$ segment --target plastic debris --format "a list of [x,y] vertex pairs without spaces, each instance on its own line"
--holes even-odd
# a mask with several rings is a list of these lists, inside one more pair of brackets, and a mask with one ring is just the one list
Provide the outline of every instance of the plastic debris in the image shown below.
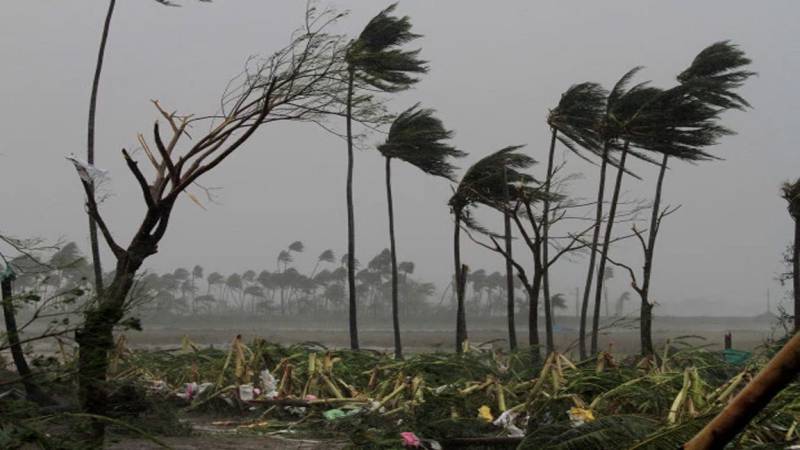
[[290,414],[297,416],[304,416],[306,413],[307,409],[306,407],[286,406],[284,409]]
[[412,432],[401,432],[400,435],[402,439],[403,445],[405,447],[418,448],[422,446],[421,440]]
[[260,372],[260,378],[261,384],[263,391],[263,396],[268,399],[272,399],[278,396],[277,385],[276,380],[269,370],[265,369]]
[[244,384],[239,386],[239,396],[240,400],[245,401],[250,401],[255,398],[254,393],[254,389],[252,384]]
[[495,420],[491,412],[491,408],[486,405],[482,405],[478,410],[478,418],[480,418],[489,423],[491,423]]
[[101,181],[108,178],[108,171],[100,169],[77,157],[74,153],[71,153],[65,157],[72,162],[76,169],[80,178],[84,181],[88,183],[98,184]]
[[514,412],[510,410],[507,410],[500,415],[495,421],[494,419],[493,425],[504,428],[507,432],[509,436],[518,437],[525,435],[524,431],[515,425],[514,421],[518,417],[518,413]]
[[348,415],[342,410],[337,408],[338,409],[333,409],[325,411],[322,414],[325,419],[330,421],[345,417]]

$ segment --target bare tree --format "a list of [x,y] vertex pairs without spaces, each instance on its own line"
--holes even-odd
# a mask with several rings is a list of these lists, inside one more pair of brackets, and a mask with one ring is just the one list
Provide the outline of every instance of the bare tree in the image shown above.
[[[87,194],[87,210],[96,221],[105,241],[116,260],[116,268],[111,282],[105,292],[86,311],[84,325],[75,333],[80,350],[78,365],[79,397],[83,409],[94,415],[102,415],[106,412],[107,396],[105,379],[108,367],[107,353],[113,346],[113,329],[123,318],[126,303],[136,275],[146,258],[157,252],[159,243],[164,236],[175,204],[181,194],[197,184],[200,177],[212,170],[239,148],[264,124],[281,121],[320,122],[331,109],[338,108],[344,45],[340,37],[326,32],[330,24],[342,16],[330,10],[318,11],[313,7],[308,9],[304,27],[296,32],[287,46],[264,59],[251,58],[243,72],[229,83],[223,94],[218,112],[207,116],[180,115],[167,111],[155,100],[154,105],[170,128],[170,135],[163,139],[158,120],[154,125],[151,146],[142,134],[138,138],[152,169],[149,178],[127,150],[122,150],[123,158],[141,190],[145,211],[137,230],[127,244],[120,244],[113,234],[91,193],[91,178],[82,177],[81,181]],[[101,420],[92,420],[91,445],[102,446],[105,427]],[[205,133],[193,137],[189,135],[189,129],[202,129]]]

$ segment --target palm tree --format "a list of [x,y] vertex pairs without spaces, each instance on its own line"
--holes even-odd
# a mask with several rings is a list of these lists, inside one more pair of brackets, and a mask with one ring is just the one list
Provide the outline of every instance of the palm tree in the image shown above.
[[792,247],[792,273],[793,285],[794,307],[794,328],[795,332],[800,331],[800,179],[793,182],[787,182],[782,185],[781,190],[782,198],[788,202],[788,211],[794,222],[794,241]]
[[[621,151],[617,165],[618,169],[605,227],[603,243],[599,246],[601,253],[597,271],[591,341],[591,354],[597,353],[599,322],[605,269],[616,211],[620,194],[627,156],[631,152],[630,143],[631,138],[630,123],[638,117],[642,109],[661,93],[660,89],[649,87],[645,81],[628,88],[630,81],[642,68],[636,67],[624,74],[611,90],[605,104],[605,114],[598,126],[603,142],[604,168],[610,150]],[[602,204],[604,197],[604,186],[598,193],[596,234],[599,238],[599,229],[602,218]],[[597,251],[597,240],[592,241],[592,255]],[[589,292],[591,287],[589,282],[585,295]],[[600,173],[604,184],[605,173]],[[585,354],[585,342],[582,344]]]
[[624,306],[625,302],[629,301],[631,295],[629,291],[624,291],[617,299],[615,306],[615,317],[621,317],[624,312]]
[[[470,208],[479,203],[501,210],[506,209],[504,193],[507,185],[513,191],[511,197],[515,198],[521,195],[523,185],[533,179],[529,176],[518,171],[529,167],[535,162],[532,158],[517,152],[523,146],[509,146],[484,157],[469,168],[462,178],[448,203],[454,218],[454,254],[457,309],[456,318],[456,352],[461,353],[468,338],[467,331],[464,298],[468,269],[466,265],[462,265],[460,253],[460,234],[462,225],[475,230],[483,231],[481,226],[471,217]],[[532,333],[537,333],[537,346],[538,338],[537,325],[532,323]],[[535,310],[532,314],[536,316]]]
[[[198,279],[202,279],[204,275],[204,271],[203,267],[199,265],[195,265],[192,270],[191,277],[191,282],[194,289],[195,294],[197,292],[196,281]],[[196,295],[193,295],[192,304],[192,312],[195,313],[196,311],[196,307],[195,303],[197,299],[196,300]]]
[[697,55],[689,67],[678,75],[679,85],[665,92],[654,104],[655,114],[651,111],[643,115],[646,120],[652,115],[662,128],[665,124],[670,132],[653,146],[651,141],[648,149],[662,154],[646,243],[644,247],[644,261],[642,283],[634,288],[641,298],[640,335],[642,354],[651,355],[653,351],[651,331],[653,305],[649,299],[649,294],[656,238],[663,218],[670,210],[661,208],[663,182],[670,157],[692,160],[712,158],[701,151],[702,147],[713,145],[718,138],[732,132],[717,124],[719,113],[729,109],[744,110],[750,106],[748,102],[734,91],[756,73],[742,69],[751,62],[742,51],[728,41],[722,41],[708,46]]
[[314,267],[311,273],[310,278],[314,278],[318,268],[320,264],[324,262],[327,263],[333,263],[335,260],[335,255],[332,249],[327,249],[322,252],[318,257]]
[[401,46],[421,36],[411,33],[411,25],[409,17],[405,16],[400,18],[390,15],[397,6],[396,2],[383,10],[370,21],[355,40],[351,42],[346,55],[347,75],[346,124],[348,159],[346,190],[348,221],[348,266],[349,320],[351,349],[359,349],[357,322],[357,304],[355,288],[355,232],[353,194],[353,135],[352,131],[353,109],[360,102],[368,100],[369,96],[365,98],[355,98],[356,83],[380,92],[397,92],[408,89],[419,80],[410,74],[424,73],[428,70],[424,62],[418,58],[419,50],[403,50]]
[[391,179],[391,160],[395,158],[408,163],[430,175],[442,177],[454,182],[455,167],[448,162],[449,158],[464,157],[464,153],[443,142],[452,137],[452,132],[445,129],[441,121],[435,117],[433,109],[422,109],[416,104],[399,115],[391,125],[387,140],[377,148],[385,158],[385,171],[388,209],[391,265],[392,316],[394,333],[395,358],[402,358],[402,350],[399,323],[398,288],[398,274]]
[[[547,122],[551,130],[551,135],[544,187],[543,209],[541,222],[543,247],[542,248],[542,260],[549,261],[549,233],[550,227],[552,183],[554,172],[554,156],[557,139],[582,158],[587,158],[581,153],[580,147],[594,154],[601,154],[602,145],[596,127],[604,111],[607,93],[599,84],[592,82],[584,82],[572,86],[562,94],[557,106],[548,113]],[[551,301],[549,294],[549,264],[544,263],[542,270],[542,284],[544,285],[545,321],[547,336],[552,336],[552,328],[549,305]],[[589,278],[594,271],[594,252],[590,256]],[[588,305],[588,293],[584,300],[583,327],[585,333],[585,310]],[[604,180],[605,167],[601,165],[601,179]],[[599,234],[599,224],[595,231]],[[590,277],[586,284],[592,283]],[[606,162],[605,155],[602,163]],[[549,347],[553,343],[548,341]]]
[[239,303],[240,301],[240,306],[243,310],[243,302],[241,296],[241,292],[244,286],[242,276],[236,273],[233,273],[226,278],[225,285],[231,292],[239,292],[240,294]]

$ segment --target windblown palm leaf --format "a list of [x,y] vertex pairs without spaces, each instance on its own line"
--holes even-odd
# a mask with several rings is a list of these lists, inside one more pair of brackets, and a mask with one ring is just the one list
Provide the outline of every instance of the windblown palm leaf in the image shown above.
[[596,127],[600,121],[605,111],[606,98],[608,94],[599,84],[592,82],[585,82],[571,86],[562,96],[557,107],[549,112],[547,123],[561,134],[557,138],[579,156],[584,157],[579,152],[579,146],[597,155],[601,153],[602,143]]
[[428,72],[424,61],[418,58],[419,50],[404,50],[399,47],[421,36],[410,32],[411,24],[408,16],[398,18],[391,15],[398,3],[394,3],[382,11],[369,22],[356,40],[352,43],[347,55],[347,63],[358,79],[368,85],[385,92],[394,92],[406,89],[419,80],[409,74]]
[[746,57],[744,52],[728,41],[721,41],[708,46],[697,55],[690,66],[677,76],[678,80],[682,85],[691,85],[693,94],[702,101],[714,106],[725,109],[745,109],[751,105],[733,90],[742,86],[745,81],[757,73],[741,69],[751,63],[750,59]]
[[378,150],[388,158],[397,158],[415,166],[426,173],[455,181],[455,167],[447,161],[448,157],[462,157],[466,154],[441,141],[452,138],[452,132],[445,129],[441,121],[433,115],[435,110],[429,109],[422,109],[416,104],[399,115],[392,124],[386,142],[378,146]]
[[478,203],[493,207],[501,208],[504,197],[504,182],[508,182],[511,199],[527,196],[527,198],[537,198],[543,195],[539,190],[528,185],[536,180],[532,176],[520,171],[530,167],[536,163],[534,159],[522,153],[517,152],[523,145],[506,147],[483,158],[471,166],[464,175],[449,202],[450,206],[457,210],[462,210],[468,206]]

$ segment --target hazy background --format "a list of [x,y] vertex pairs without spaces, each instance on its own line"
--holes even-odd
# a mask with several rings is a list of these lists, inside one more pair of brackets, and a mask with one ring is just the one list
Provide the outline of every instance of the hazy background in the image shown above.
[[[684,206],[663,224],[655,264],[653,298],[661,304],[657,314],[755,314],[764,311],[766,290],[772,290],[773,305],[785,294],[774,278],[782,268],[779,257],[790,240],[792,225],[777,189],[783,180],[799,176],[800,161],[797,75],[800,71],[799,2],[789,1],[648,1],[560,2],[449,0],[402,0],[397,12],[410,15],[431,70],[415,90],[396,96],[389,106],[397,112],[418,101],[437,110],[447,126],[456,132],[455,144],[471,155],[458,165],[462,167],[505,145],[525,143],[532,156],[543,161],[549,136],[544,117],[569,85],[590,79],[608,86],[633,65],[646,65],[640,77],[666,87],[705,45],[729,38],[746,50],[759,74],[742,91],[755,109],[726,115],[724,123],[738,132],[712,151],[726,160],[694,166],[677,163],[668,174],[665,187],[666,203]],[[82,189],[66,153],[85,155],[87,101],[107,1],[4,0],[0,20],[0,231],[14,235],[75,240],[88,249]],[[119,1],[112,26],[100,93],[97,127],[97,165],[111,171],[110,196],[101,207],[118,241],[126,242],[143,211],[138,189],[119,155],[120,147],[136,148],[136,133],[148,131],[156,117],[150,98],[182,113],[213,112],[226,81],[240,70],[248,54],[267,54],[285,45],[292,30],[302,23],[305,1],[218,0],[210,4],[184,0],[182,8],[165,8],[151,0]],[[200,263],[208,271],[274,270],[276,254],[293,240],[302,240],[307,248],[297,265],[311,268],[321,250],[332,247],[340,256],[347,243],[344,190],[346,157],[344,143],[312,125],[268,126],[203,182],[216,188],[217,202],[204,211],[185,198],[178,205],[159,253],[149,260],[149,267],[161,271]],[[416,261],[418,276],[445,286],[452,272],[451,225],[447,203],[449,184],[397,163],[394,178],[399,259]],[[358,258],[364,263],[388,244],[382,157],[371,148],[356,154],[355,192]],[[389,1],[339,1],[328,4],[352,11],[337,29],[352,36]],[[551,291],[572,294],[583,282],[585,261],[557,266]],[[467,243],[464,259],[473,269],[502,270],[503,262],[496,256]],[[635,166],[644,181],[626,180],[625,196],[651,199],[656,170]],[[570,172],[587,171],[587,177],[570,188],[575,196],[593,196],[595,169],[567,154]],[[640,251],[633,242],[613,248],[612,255],[639,268]],[[614,297],[630,283],[620,271],[610,285]],[[501,218],[488,214],[486,224],[499,227]],[[378,143],[382,136],[375,134],[367,142]]]

